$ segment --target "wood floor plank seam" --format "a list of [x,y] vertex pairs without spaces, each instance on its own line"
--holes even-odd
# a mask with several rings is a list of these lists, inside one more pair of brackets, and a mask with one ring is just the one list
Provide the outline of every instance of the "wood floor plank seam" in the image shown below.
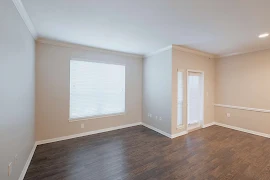
[[[203,128],[209,127],[215,125],[231,129],[247,133],[264,137],[269,138],[270,138],[270,135],[268,134],[257,132],[241,128],[224,124],[216,122],[212,122],[214,123],[210,123],[203,126]],[[56,139],[56,141],[50,140],[41,141],[37,141],[34,145],[29,157],[26,162],[23,170],[20,176],[19,180],[23,180],[26,173],[30,164],[32,158],[35,152],[37,146],[40,145],[44,144],[44,142],[46,143],[50,143],[59,141],[66,140],[65,138],[61,139]],[[109,132],[114,130],[126,128],[140,125],[144,125],[143,126],[153,130],[163,135],[172,139],[172,138],[179,137],[174,135],[176,134],[171,135],[168,133],[165,134],[165,133],[160,130],[157,129],[157,131],[152,128],[150,128],[151,126],[141,122],[133,124],[130,125],[122,126],[122,128],[118,128],[114,129],[112,128],[102,132],[102,129],[101,131],[97,131],[97,133]],[[67,139],[70,139],[79,137],[83,137],[81,136],[76,135],[74,136],[68,136],[71,137]],[[90,133],[87,135],[88,134],[83,134],[83,136],[93,135],[96,133]],[[184,132],[182,133],[180,133],[179,136],[185,135],[186,133]]]
[[270,149],[270,142],[268,138],[253,135],[214,125],[210,127],[197,130],[180,137],[172,139],[166,137],[144,126],[136,126],[74,139],[45,144],[37,146],[35,153],[25,176],[25,180],[71,180],[75,179],[86,180],[107,180],[126,179],[139,180],[158,179],[162,180],[171,179],[195,179],[199,180],[210,179],[236,179],[240,180],[253,179],[270,179],[270,157],[269,153]]

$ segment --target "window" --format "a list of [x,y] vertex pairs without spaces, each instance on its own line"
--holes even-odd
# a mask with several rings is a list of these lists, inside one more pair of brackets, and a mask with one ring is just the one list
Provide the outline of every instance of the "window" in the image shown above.
[[183,72],[179,71],[178,72],[178,84],[177,101],[177,126],[180,127],[183,125],[183,85],[184,87],[183,82]]
[[84,61],[70,60],[70,110],[69,119],[72,120],[83,118],[96,117],[112,115],[120,114],[125,112],[125,66],[121,65],[107,64]]

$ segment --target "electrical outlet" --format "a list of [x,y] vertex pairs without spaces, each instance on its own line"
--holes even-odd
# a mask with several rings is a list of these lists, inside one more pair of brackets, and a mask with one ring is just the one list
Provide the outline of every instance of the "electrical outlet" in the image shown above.
[[162,119],[160,116],[159,118],[160,122]]
[[11,176],[12,170],[12,162],[10,162],[8,166],[8,176]]
[[228,113],[226,114],[228,118],[230,117],[230,113]]
[[82,123],[81,126],[81,128],[84,128],[84,123]]

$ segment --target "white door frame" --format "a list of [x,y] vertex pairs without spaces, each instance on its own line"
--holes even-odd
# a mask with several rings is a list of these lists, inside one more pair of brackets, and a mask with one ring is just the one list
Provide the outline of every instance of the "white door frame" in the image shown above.
[[188,126],[189,110],[189,100],[188,96],[189,97],[188,85],[189,83],[188,81],[189,77],[188,79],[189,72],[201,73],[202,75],[202,95],[201,99],[202,97],[201,102],[202,104],[201,105],[202,109],[200,110],[202,111],[201,114],[202,119],[201,119],[199,123],[200,127],[203,127],[204,123],[204,71],[189,69],[187,69],[187,82],[186,86],[187,92],[186,90],[187,94],[187,117],[186,115],[187,119],[186,129],[188,132]]

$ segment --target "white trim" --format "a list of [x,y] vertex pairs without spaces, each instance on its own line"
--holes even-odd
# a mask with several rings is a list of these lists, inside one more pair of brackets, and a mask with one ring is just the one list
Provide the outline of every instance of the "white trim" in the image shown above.
[[142,125],[148,128],[161,134],[171,139],[184,135],[185,135],[189,132],[186,131],[183,131],[179,133],[174,134],[170,134],[159,129],[145,123],[142,123]]
[[[120,112],[116,113],[103,115],[89,116],[83,117],[71,118],[69,117],[68,121],[71,122],[84,121],[93,119],[106,118],[116,116],[121,116],[126,115],[126,108],[127,100],[126,89],[125,92],[125,97],[124,108],[125,106],[124,112]],[[89,59],[81,58],[72,58],[69,62],[69,86],[70,84],[71,78],[70,73],[71,75],[71,61],[79,61],[90,62],[104,64],[119,65],[124,67],[125,71],[125,87],[126,85],[126,65],[122,63],[107,63],[103,62],[93,61]],[[70,112],[70,96],[69,98],[69,114]]]
[[235,106],[230,105],[218,104],[214,104],[214,106],[218,107],[222,107],[236,109],[242,110],[253,111],[257,112],[270,113],[270,110],[264,109],[251,108],[247,107]]
[[37,146],[37,143],[35,142],[33,147],[26,162],[24,167],[20,175],[19,180],[23,180],[25,176],[26,173],[31,161],[34,154],[35,150]]
[[[185,128],[184,121],[184,115],[183,117],[184,111],[184,101],[185,93],[184,95],[185,89],[185,83],[184,85],[185,79],[185,70],[183,69],[177,69],[177,83],[176,90],[177,94],[176,109],[177,107],[176,112],[177,112],[176,123],[177,129],[181,129]],[[182,118],[181,116],[182,123],[180,124],[178,124],[178,120],[179,116],[178,112],[179,108],[178,100],[179,98],[179,88],[178,90],[179,84],[179,73],[182,73],[182,99],[183,97],[182,102]]]
[[243,132],[251,134],[260,136],[268,138],[270,138],[270,135],[268,134],[259,132],[246,129],[234,126],[229,125],[216,122],[215,121],[215,125],[221,126],[227,128]]
[[176,129],[178,130],[186,128],[185,127],[185,125],[181,124],[183,125],[178,125]]
[[[185,131],[178,133],[170,135],[170,134],[160,130],[154,127],[144,123],[140,122],[136,123],[120,126],[109,128],[83,133],[57,138],[39,141],[35,142],[33,147],[26,162],[24,167],[18,180],[23,180],[31,161],[37,146],[38,145],[54,142],[70,139],[84,136],[91,135],[99,133],[111,131],[119,129],[141,125],[142,125],[163,135],[172,139],[174,138],[188,134],[188,131]],[[204,125],[201,127],[206,128],[215,125],[231,129],[247,133],[264,137],[269,138],[270,138],[270,134],[262,133],[246,129],[228,125],[216,122],[212,122]]]
[[203,119],[200,119],[199,126],[200,128],[204,123],[204,109],[205,111],[204,102],[204,87],[205,89],[204,82],[204,71],[199,70],[187,69],[186,80],[187,78],[186,84],[187,82],[186,87],[186,92],[187,98],[186,96],[187,102],[186,108],[187,112],[187,117],[186,121],[187,123],[186,128],[187,132],[189,130],[193,130],[188,128],[188,121],[189,115],[188,117],[189,111],[189,106],[188,108],[189,102],[188,86],[189,82],[188,78],[189,76],[189,72],[201,73],[202,81],[201,80],[202,86],[202,90],[201,109],[202,107],[200,114],[201,112],[201,118]]
[[45,140],[37,141],[37,145],[45,144],[49,143],[56,142],[60,141],[65,140],[76,138],[90,135],[101,133],[115,130],[126,128],[140,125],[143,123],[139,122],[137,123],[136,123],[124,125],[113,127],[97,130],[81,133],[67,136],[64,136],[56,138],[50,139]]
[[257,49],[257,50],[246,51],[233,53],[220,55],[218,58],[224,58],[233,56],[242,55],[249,54],[250,53],[254,53],[262,51],[265,51],[270,49],[270,47],[266,47],[268,48]]
[[171,138],[171,135],[170,134],[159,129],[145,123],[142,123],[142,125],[146,127],[159,133],[167,137]]
[[215,125],[215,122],[211,122],[213,123],[210,123],[202,125],[202,128],[205,128]]
[[182,132],[174,134],[172,134],[170,138],[173,139],[174,138],[188,134],[188,131],[182,131]]
[[38,35],[36,30],[35,29],[35,28],[24,6],[21,1],[22,0],[12,0],[18,11],[20,15],[30,32],[33,38],[36,39]]
[[148,58],[155,55],[168,50],[172,49],[172,45],[165,47],[150,53],[145,55],[144,58]]
[[214,59],[219,57],[220,56],[216,55],[200,51],[195,49],[191,49],[183,46],[177,45],[172,45],[165,47],[157,50],[148,54],[145,55],[144,58],[148,58],[155,55],[168,50],[170,49],[174,49],[180,51],[189,53],[201,56],[210,58]]
[[43,38],[39,38],[35,41],[42,44],[47,44],[55,46],[59,46],[69,48],[80,49],[88,51],[96,51],[106,53],[114,54],[123,56],[127,56],[137,58],[143,59],[143,55],[137,54],[128,53],[117,51],[105,49],[94,47],[88,46],[77,44],[55,40]]
[[201,123],[197,123],[193,124],[189,124],[187,128],[188,133],[189,132],[193,132],[192,131],[200,129],[202,127]]
[[172,49],[178,50],[180,51],[189,53],[201,56],[210,58],[214,59],[219,57],[219,56],[212,54],[200,51],[195,49],[191,49],[183,46],[177,45],[172,45]]
[[84,117],[78,118],[71,118],[70,117],[69,122],[73,122],[82,121],[94,119],[105,118],[117,116],[121,116],[127,114],[124,112],[122,113],[118,113],[105,115],[95,116]]

